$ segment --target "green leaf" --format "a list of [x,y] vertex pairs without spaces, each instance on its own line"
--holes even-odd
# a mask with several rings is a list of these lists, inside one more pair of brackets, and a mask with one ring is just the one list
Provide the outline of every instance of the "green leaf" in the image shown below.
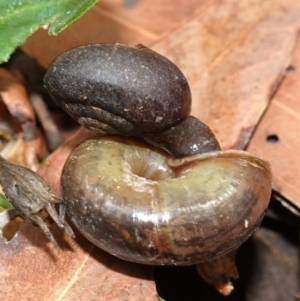
[[92,6],[99,0],[0,0],[0,62],[7,61],[14,49],[20,45],[32,34],[40,27],[48,28],[48,34],[55,35],[64,29],[88,10]]
[[12,207],[11,203],[7,201],[6,197],[2,194],[0,192],[0,207],[4,208],[5,209],[11,208]]

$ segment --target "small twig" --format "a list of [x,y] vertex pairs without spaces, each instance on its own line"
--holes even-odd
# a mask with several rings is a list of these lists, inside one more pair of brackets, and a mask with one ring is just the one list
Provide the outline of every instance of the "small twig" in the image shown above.
[[235,256],[237,248],[227,253],[222,255],[219,257],[212,260],[203,262],[196,265],[196,269],[198,273],[202,278],[206,282],[214,287],[220,293],[225,296],[229,296],[234,288],[231,279],[238,279],[239,275],[235,263]]
[[33,107],[37,115],[45,133],[45,135],[50,152],[51,151],[55,150],[58,146],[62,144],[64,140],[58,128],[54,122],[51,115],[50,114],[47,107],[44,102],[42,98],[39,94],[33,93],[31,94],[30,95],[30,100]]

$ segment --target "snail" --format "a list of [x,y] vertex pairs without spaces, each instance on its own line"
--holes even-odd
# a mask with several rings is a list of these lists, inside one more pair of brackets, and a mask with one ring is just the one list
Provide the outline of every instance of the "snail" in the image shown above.
[[264,161],[242,151],[218,151],[177,159],[148,145],[129,138],[107,137],[99,139],[87,140],[74,150],[64,168],[61,185],[63,197],[67,205],[67,212],[75,225],[85,237],[102,249],[122,259],[144,264],[159,265],[191,265],[214,258],[237,247],[257,228],[268,203],[270,175]]
[[143,139],[149,143],[163,149],[177,157],[181,157],[220,149],[219,143],[210,129],[197,119],[189,115],[191,107],[191,93],[187,80],[177,66],[164,57],[139,44],[137,48],[133,48],[118,44],[96,44],[71,49],[58,57],[49,67],[45,77],[45,84],[48,91],[56,103],[62,107],[72,117],[82,125],[101,134],[115,134],[123,136],[134,136]]
[[50,66],[45,77],[46,88],[56,103],[64,109],[81,124],[103,135],[98,140],[88,140],[73,151],[64,167],[61,183],[62,194],[68,215],[82,234],[96,245],[119,258],[144,264],[165,265],[190,265],[214,258],[235,248],[248,238],[257,228],[268,205],[271,189],[271,174],[269,163],[246,152],[230,150],[222,151],[216,138],[209,128],[194,117],[190,116],[191,94],[187,80],[179,69],[166,58],[143,46],[133,48],[118,44],[95,44],[72,49],[59,56]]
[[271,170],[267,162],[244,151],[229,150],[223,151],[212,131],[195,117],[190,116],[191,94],[187,80],[179,69],[166,58],[143,46],[133,48],[118,44],[96,44],[71,49],[60,56],[51,64],[45,76],[45,86],[55,102],[81,124],[101,134],[97,139],[86,140],[73,151],[63,169],[61,184],[63,203],[72,222],[85,237],[99,247],[120,258],[138,263],[156,265],[190,265],[212,259],[235,248],[245,241],[257,228],[267,208],[271,191]]

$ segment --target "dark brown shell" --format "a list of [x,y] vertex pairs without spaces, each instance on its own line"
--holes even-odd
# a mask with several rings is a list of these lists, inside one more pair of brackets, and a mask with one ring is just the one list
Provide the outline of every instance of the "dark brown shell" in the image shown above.
[[209,128],[194,117],[188,116],[191,104],[191,93],[187,82],[183,74],[174,64],[164,57],[145,47],[133,48],[118,44],[98,44],[79,47],[68,51],[59,56],[48,69],[45,78],[45,85],[54,100],[76,120],[81,124],[97,132],[108,134],[116,134],[124,136],[133,136],[141,138],[151,144],[160,147],[176,157],[183,157],[189,155],[198,154],[210,151],[221,150],[216,138]]
[[45,86],[55,101],[67,111],[71,116],[82,124],[92,129],[97,129],[109,134],[116,133],[126,135],[135,135],[139,132],[160,132],[185,119],[190,114],[191,100],[191,93],[187,80],[179,69],[170,61],[166,58],[145,47],[132,48],[119,44],[94,44],[71,49],[59,56],[50,66],[45,77]]

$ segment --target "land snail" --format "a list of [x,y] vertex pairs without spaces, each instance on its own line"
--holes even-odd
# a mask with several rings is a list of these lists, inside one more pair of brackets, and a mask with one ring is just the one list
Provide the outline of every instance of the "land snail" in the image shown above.
[[195,117],[190,116],[191,94],[187,80],[179,69],[166,58],[143,46],[133,48],[118,44],[94,44],[71,49],[59,56],[50,66],[45,77],[45,86],[55,102],[82,125],[99,133],[99,138],[87,140],[75,149],[64,166],[61,182],[61,189],[67,212],[72,222],[85,237],[100,248],[124,260],[150,265],[190,265],[212,259],[234,249],[246,240],[258,227],[268,206],[271,190],[271,170],[267,162],[244,151],[222,150],[212,131]]

